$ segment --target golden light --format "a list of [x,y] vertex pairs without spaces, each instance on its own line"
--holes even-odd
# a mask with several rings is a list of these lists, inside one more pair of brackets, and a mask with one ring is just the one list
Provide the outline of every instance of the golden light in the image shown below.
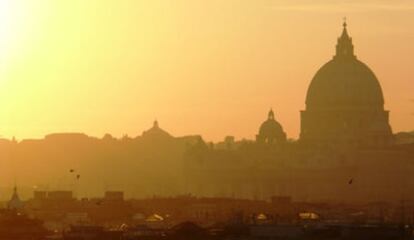
[[14,113],[11,109],[16,109],[18,105],[17,99],[22,98],[15,95],[20,93],[24,94],[23,91],[17,91],[24,83],[23,79],[27,79],[27,75],[22,74],[27,65],[23,61],[28,58],[25,54],[29,48],[29,46],[33,40],[33,33],[38,30],[35,28],[36,22],[33,16],[36,16],[34,6],[37,1],[17,0],[0,0],[0,106],[3,110],[0,114],[0,118],[4,119],[10,123],[2,125],[3,132],[0,135],[4,137],[4,131],[13,131],[10,122]]
[[7,51],[9,45],[11,41],[11,35],[13,35],[13,5],[14,5],[13,1],[1,0],[0,1],[0,47],[2,55],[3,55],[5,50]]
[[26,13],[25,15],[26,10],[23,6],[22,1],[4,0],[0,0],[0,71],[3,71],[10,64],[12,55],[18,54],[19,44],[24,40],[23,38],[24,22],[28,20]]

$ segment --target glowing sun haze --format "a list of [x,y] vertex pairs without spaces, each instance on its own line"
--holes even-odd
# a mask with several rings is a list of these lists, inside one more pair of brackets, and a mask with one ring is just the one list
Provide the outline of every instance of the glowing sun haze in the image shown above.
[[37,138],[56,132],[81,132],[100,137],[109,132],[118,137],[124,134],[135,136],[151,126],[153,120],[158,119],[160,126],[174,135],[201,134],[208,140],[219,140],[228,134],[241,138],[253,138],[271,106],[275,111],[276,117],[284,127],[289,137],[297,137],[300,125],[299,112],[304,106],[307,87],[316,71],[333,56],[336,39],[341,33],[342,17],[347,16],[349,33],[353,38],[357,57],[368,64],[381,82],[394,131],[413,130],[414,97],[412,56],[414,56],[414,1],[372,1],[300,0],[296,1],[258,0],[212,0],[208,1],[182,0],[77,0],[67,1],[45,0],[0,0],[0,135],[4,137]]

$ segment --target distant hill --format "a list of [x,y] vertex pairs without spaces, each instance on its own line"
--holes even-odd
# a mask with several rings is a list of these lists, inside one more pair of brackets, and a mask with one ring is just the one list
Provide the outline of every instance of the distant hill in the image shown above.
[[[182,161],[184,152],[188,146],[200,141],[201,136],[192,136],[176,137],[172,136],[158,126],[155,122],[153,127],[140,136],[134,138],[126,137],[119,139],[114,138],[108,134],[101,139],[88,136],[82,133],[60,133],[48,135],[43,139],[31,140],[24,140],[20,142],[0,139],[0,187],[9,188],[16,181],[21,187],[23,196],[30,194],[35,188],[47,190],[60,189],[73,190],[76,194],[84,196],[101,196],[105,190],[125,190],[128,197],[142,197],[155,195],[166,196],[179,194],[183,165]],[[8,193],[0,192],[0,199],[8,199]]]

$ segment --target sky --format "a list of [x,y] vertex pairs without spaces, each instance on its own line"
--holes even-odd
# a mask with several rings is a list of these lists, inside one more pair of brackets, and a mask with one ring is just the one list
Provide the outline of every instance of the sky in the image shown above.
[[18,139],[41,138],[49,133],[80,132],[101,138],[106,132],[121,138],[124,134],[134,137],[151,127],[154,120],[158,120],[161,127],[175,136],[200,134],[207,140],[219,141],[229,134],[241,138],[253,139],[270,108],[274,109],[277,118],[290,138],[298,138],[300,123],[299,111],[304,109],[307,88],[315,72],[333,56],[336,40],[342,30],[342,21],[346,16],[349,34],[353,37],[356,55],[373,70],[381,83],[394,132],[414,130],[414,71],[412,59],[414,55],[414,1],[392,0],[341,1],[337,0],[154,0],[78,0],[66,1],[44,0],[0,0],[0,136],[10,138],[14,136]]

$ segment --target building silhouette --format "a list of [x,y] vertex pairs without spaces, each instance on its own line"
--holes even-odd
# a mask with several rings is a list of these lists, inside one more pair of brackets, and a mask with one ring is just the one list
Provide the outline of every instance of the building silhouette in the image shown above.
[[311,82],[307,93],[306,102],[306,110],[301,112],[301,132],[300,136],[301,140],[308,143],[324,145],[335,145],[351,147],[382,147],[390,145],[393,141],[393,137],[389,121],[389,112],[384,110],[384,98],[380,84],[372,70],[357,58],[354,52],[354,47],[352,42],[352,38],[348,35],[346,22],[344,23],[342,35],[338,38],[335,57],[318,70]]
[[[273,110],[269,112],[267,120],[261,125],[255,141],[233,142],[234,147],[220,149],[199,143],[186,153],[186,191],[197,195],[216,197],[220,196],[255,199],[270,199],[274,196],[289,196],[296,201],[350,201],[354,202],[389,201],[399,202],[403,199],[411,199],[410,192],[414,192],[414,178],[411,174],[414,170],[413,144],[397,144],[389,123],[389,113],[384,108],[384,98],[380,84],[373,72],[355,56],[352,38],[348,35],[346,22],[344,23],[342,34],[338,39],[335,56],[318,70],[311,82],[306,97],[306,109],[301,112],[301,132],[299,141],[286,141],[286,136],[281,125],[275,119]],[[405,143],[410,139],[406,138]]]
[[284,132],[282,127],[280,123],[275,120],[275,118],[273,110],[271,109],[268,114],[268,118],[265,122],[264,121],[260,127],[258,135],[256,137],[256,141],[260,143],[273,144],[284,144],[286,141],[286,133]]
[[24,205],[24,204],[21,200],[18,194],[17,187],[16,185],[13,189],[13,193],[11,199],[8,201],[7,206],[8,209],[11,210],[19,211],[23,209]]
[[[397,201],[413,198],[410,193],[414,192],[414,133],[400,133],[393,135],[389,122],[388,111],[384,110],[384,98],[380,84],[374,73],[355,56],[352,40],[344,23],[342,34],[338,39],[335,56],[316,73],[310,84],[306,98],[306,109],[301,112],[301,132],[299,140],[287,140],[282,124],[277,121],[277,112],[270,110],[265,120],[259,127],[255,140],[235,140],[233,136],[228,136],[220,143],[205,142],[200,135],[176,137],[164,130],[157,121],[139,136],[117,139],[108,134],[101,138],[90,137],[82,133],[60,133],[48,135],[43,139],[24,140],[19,142],[0,139],[0,157],[2,165],[0,175],[7,176],[7,166],[15,166],[19,169],[23,183],[27,186],[52,186],[53,191],[40,187],[35,194],[35,201],[44,199],[72,204],[74,196],[99,196],[102,190],[124,190],[126,198],[145,198],[159,196],[193,195],[203,197],[226,197],[265,200],[288,197],[295,201],[320,201],[324,200],[347,201]],[[19,188],[19,195],[24,198],[32,192],[25,194],[24,188]],[[16,190],[12,202],[15,207],[19,198]],[[111,198],[123,198],[115,191]],[[63,183],[53,187],[59,180]]]

